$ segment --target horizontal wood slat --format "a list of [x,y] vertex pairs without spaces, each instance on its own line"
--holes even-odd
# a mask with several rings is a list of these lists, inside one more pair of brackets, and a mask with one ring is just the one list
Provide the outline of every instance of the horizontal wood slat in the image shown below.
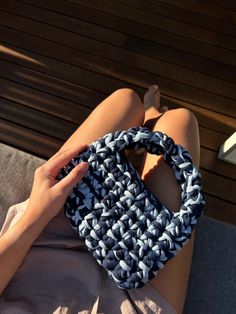
[[199,41],[199,45],[205,43],[234,50],[235,50],[236,46],[236,40],[234,37],[223,34],[218,33],[208,30],[204,30],[200,27],[189,24],[165,17],[160,15],[156,15],[152,13],[137,9],[133,7],[126,6],[122,4],[114,3],[108,0],[105,0],[101,3],[94,0],[83,1],[81,0],[72,1],[87,6],[92,6],[97,9],[110,14],[131,20],[136,22],[137,21],[142,24],[148,25],[158,30],[161,30],[185,37],[188,39],[194,39],[194,41]]
[[201,147],[200,154],[200,159],[201,157],[200,163],[200,167],[213,173],[233,180],[236,180],[236,167],[233,168],[230,164],[224,161],[217,158],[218,156],[218,151],[216,152],[210,150],[203,147]]
[[206,194],[205,195],[206,203],[204,213],[206,215],[222,221],[236,225],[236,223],[235,204],[230,203],[213,196]]
[[[79,6],[73,3],[67,3],[66,8],[64,1],[58,0],[55,5],[54,1],[49,2],[44,0],[39,0],[36,4],[49,9],[53,11],[54,15],[56,11],[59,15],[53,16],[53,22],[51,18],[49,23],[56,23],[61,28],[62,26],[67,28],[73,25],[73,32],[97,39],[118,46],[122,46],[122,43],[126,45],[132,43],[126,48],[133,49],[138,49],[135,45],[138,38],[140,43],[137,47],[141,47],[141,54],[150,53],[151,49],[146,50],[151,44],[151,48],[156,47],[154,51],[155,54],[154,59],[158,58],[176,64],[191,68],[199,72],[208,73],[215,73],[215,77],[222,77],[226,80],[233,80],[235,83],[235,75],[229,73],[233,70],[225,64],[215,62],[209,59],[202,58],[195,54],[186,54],[182,47],[181,43],[177,43],[177,47],[171,49],[166,45],[161,45],[160,42],[155,43],[155,39],[161,39],[155,32],[151,35],[152,29],[147,32],[147,37],[143,27],[140,31],[133,29],[133,23],[127,27],[125,23],[129,23],[129,19],[124,21],[119,17],[104,13],[100,11],[95,11],[87,7]],[[45,18],[45,10],[41,10],[39,16],[41,17],[35,17],[39,20]],[[27,16],[27,10],[25,9],[20,11],[22,14]],[[61,14],[65,14],[69,16],[61,16]]]
[[[99,77],[98,72],[105,75],[114,76],[120,81],[113,85],[114,87],[109,90],[123,86],[122,81],[127,81],[130,85],[147,86],[154,81],[158,81],[162,87],[163,93],[178,98],[184,97],[186,101],[193,102],[200,105],[204,102],[204,105],[213,110],[217,107],[217,111],[235,117],[236,115],[234,108],[235,106],[235,102],[228,98],[224,98],[215,94],[209,93],[203,90],[189,86],[186,89],[186,85],[163,77],[157,74],[150,73],[131,67],[110,61],[99,57],[95,57],[77,50],[75,53],[75,57],[73,61],[81,66],[89,68],[92,71],[99,71],[92,74]],[[115,82],[114,78],[109,80],[109,85],[111,85],[112,81]],[[101,83],[101,75],[100,78],[97,82]],[[58,59],[60,52],[56,54]],[[84,73],[87,70],[81,69]],[[106,67],[103,66],[106,62]],[[77,58],[79,54],[80,58]],[[61,50],[63,50],[61,46]]]
[[29,129],[39,132],[48,136],[54,137],[61,141],[66,141],[68,138],[75,130],[79,126],[75,123],[73,123],[42,112],[19,104],[2,98],[0,98],[0,109],[1,107],[0,118],[8,121],[22,126]]
[[[164,16],[179,21],[186,22],[187,24],[200,26],[202,28],[215,31],[215,32],[225,34],[236,37],[236,25],[231,24],[231,25],[221,20],[208,16],[188,10],[185,7],[181,8],[174,5],[169,4],[156,0],[155,1],[149,0],[144,1],[140,0],[112,0],[113,2],[122,4],[128,6],[147,11],[153,14]],[[177,1],[174,2],[178,5]]]
[[224,63],[231,65],[236,65],[235,56],[235,51],[230,50],[223,48],[212,46],[206,43],[191,39],[187,37],[171,33],[167,31],[157,29],[152,26],[144,24],[139,23],[135,23],[135,15],[129,14],[127,17],[125,8],[120,11],[108,5],[104,6],[104,3],[98,2],[95,0],[89,0],[85,2],[82,0],[78,0],[74,1],[71,1],[80,4],[86,7],[110,14],[123,18],[123,26],[126,26],[127,30],[132,25],[133,32],[135,26],[135,33],[141,37],[145,34],[146,39],[154,41],[159,43],[165,45],[178,49],[182,50],[218,61]]
[[89,115],[90,111],[89,109],[73,103],[48,94],[46,95],[42,92],[23,85],[0,77],[0,95],[4,98],[20,103],[31,108],[33,108],[46,113],[54,115],[61,118],[69,121],[78,123],[82,121]]
[[205,3],[193,0],[177,0],[179,1],[173,0],[158,0],[164,3],[166,3],[182,8],[208,16],[210,16],[218,19],[223,20],[229,23],[232,23],[236,24],[236,16],[235,12],[219,7]]
[[[133,37],[126,41],[126,48],[129,48],[133,53],[126,50],[111,46],[112,45],[107,45],[96,40],[94,41],[85,37],[77,35],[77,39],[80,43],[75,46],[76,50],[85,51],[90,54],[95,51],[98,56],[101,51],[101,56],[111,58],[117,58],[114,60],[125,63],[126,58],[130,63],[130,58],[132,58],[132,64],[137,67],[143,66],[141,64],[147,65],[149,59],[149,68],[153,69],[153,62],[157,64],[158,70],[162,63],[166,66],[170,61],[170,65],[175,62],[180,63],[180,66],[189,67],[196,71],[197,69],[196,75],[202,75],[197,71],[205,72],[211,76],[215,76],[227,81],[230,80],[235,83],[236,82],[235,73],[232,68],[221,64],[215,63],[210,60],[192,58],[192,55],[178,55],[178,51],[172,51],[170,53],[165,49],[161,52],[160,45],[147,41],[146,41]],[[36,36],[33,37],[25,33],[20,33],[8,28],[0,26],[1,35],[1,39],[11,44],[13,42],[21,47],[25,47],[27,44],[35,47],[34,42],[38,41],[45,45],[45,41],[37,36],[41,33],[35,32],[32,33]],[[51,50],[53,46],[55,50],[58,45],[54,42],[48,43]],[[186,73],[187,69],[183,68],[183,73],[194,74],[194,72],[188,71]],[[99,34],[94,30],[94,36],[97,40],[99,38]],[[6,26],[9,25],[13,28],[13,24],[6,21]],[[144,57],[145,49],[150,59]],[[73,53],[68,62],[74,61]],[[16,25],[16,29],[20,29],[20,25]],[[22,30],[27,31],[27,26]],[[53,57],[57,58],[57,52]],[[206,76],[207,80],[210,79],[209,76]],[[0,22],[4,23],[4,18]],[[65,47],[61,47],[61,49],[65,49]],[[180,67],[176,68],[180,71]],[[14,15],[9,17],[14,18]],[[86,33],[82,34],[86,36]],[[187,60],[188,64],[185,64]],[[152,60],[155,58],[156,61]]]
[[[94,88],[91,84],[93,81],[91,72],[81,72],[85,75],[81,75],[77,68],[65,64],[42,56],[20,48],[7,45],[13,49],[9,49],[5,47],[0,47],[0,53],[2,52],[1,56],[5,59],[18,63],[39,71],[37,78],[42,75],[41,72],[45,73],[49,73],[61,78],[69,80],[73,80],[76,85],[70,84],[67,82],[63,87],[64,91],[66,86],[69,89],[65,96],[73,101],[79,102],[83,105],[92,108],[102,100],[105,98],[105,93],[108,92],[106,88],[103,93],[99,92],[99,93],[81,86],[81,84]],[[236,119],[232,119],[227,117],[207,110],[197,106],[194,106],[188,103],[167,97],[162,97],[162,103],[171,107],[185,107],[193,111],[197,117],[201,125],[209,125],[214,129],[229,135],[233,133],[236,123]],[[61,97],[60,89],[56,88]],[[105,86],[109,86],[110,79]],[[99,83],[102,79],[94,81]],[[101,83],[97,88],[102,88]],[[88,79],[84,82],[84,77]],[[30,57],[31,62],[27,61]],[[38,89],[41,84],[38,83]],[[37,59],[37,63],[33,61]],[[24,71],[28,71],[26,67]],[[207,140],[207,136],[203,138]],[[56,79],[53,84],[55,85]],[[119,88],[118,84],[116,88]],[[63,85],[64,80],[62,82]]]
[[[81,102],[85,107],[94,108],[90,102],[86,103],[80,100],[81,91],[77,84],[68,83],[67,81],[56,78],[34,70],[32,70],[26,67],[20,66],[15,63],[7,62],[4,60],[0,59],[1,74],[0,75],[7,79],[26,85],[38,90],[43,91],[51,95],[57,96],[61,99],[68,100],[74,103],[74,104],[81,105]],[[79,76],[79,72],[77,69],[77,73]]]
[[200,2],[205,3],[207,3],[211,5],[215,5],[219,7],[220,8],[222,8],[233,11],[236,11],[236,4],[234,0],[226,0],[228,1],[220,0],[214,0],[216,1],[210,0],[200,0]]
[[223,199],[235,204],[236,207],[236,193],[233,191],[236,191],[236,181],[235,181],[231,179],[225,178],[201,169],[202,177],[202,183],[204,188],[203,188],[205,192],[212,195],[212,196],[219,197],[220,194],[221,199]]
[[[116,34],[117,38],[120,33],[116,32],[113,32],[108,36],[103,35],[106,30],[105,28],[101,28],[97,34],[97,26],[91,27],[90,23],[85,23],[74,19],[68,18],[66,19],[62,16],[58,14],[58,18],[56,20],[54,12],[54,18],[52,19],[52,13],[48,14],[47,10],[36,9],[40,10],[38,20],[43,22],[48,20],[52,20],[52,24],[66,30],[73,28],[78,29],[80,33],[86,36],[91,36],[96,39],[96,41],[86,38],[77,37],[77,42],[79,39],[79,47],[75,46],[78,50],[83,49],[83,46],[87,47],[88,52],[91,52],[88,47],[101,46],[99,57],[104,57],[112,52],[113,57],[112,60],[121,62],[159,75],[188,85],[230,98],[236,99],[235,84],[231,84],[218,79],[177,66],[157,59],[146,58],[140,54],[128,53],[126,50],[102,43],[97,43],[97,39],[101,39],[109,44],[112,40],[120,47],[122,47],[125,41],[126,37],[117,39],[117,43],[114,39]],[[35,11],[31,12],[31,6],[22,7],[19,5],[17,12],[20,8],[22,10],[22,14],[27,18],[35,15]],[[44,34],[41,32],[37,32],[37,35]],[[84,60],[85,56],[79,58]],[[62,40],[60,44],[64,44]],[[92,55],[90,58],[93,60]]]
[[[220,34],[209,30],[204,30],[200,27],[189,24],[186,29],[186,23],[172,19],[159,15],[155,15],[152,13],[137,9],[133,7],[125,6],[122,4],[117,3],[113,3],[109,1],[104,0],[101,6],[96,3],[92,1],[90,2],[94,7],[104,10],[109,13],[120,17],[129,19],[134,21],[138,21],[143,24],[151,26],[155,28],[186,37],[204,42],[218,46],[223,47],[234,50],[236,49],[236,38],[224,34]],[[4,8],[4,9],[12,6],[15,3],[9,0]],[[19,15],[26,8],[22,2],[20,8]],[[44,0],[39,1],[35,4],[42,3],[40,5],[45,7],[46,4]],[[22,1],[32,4],[32,2],[26,0]],[[80,1],[80,4],[84,4],[84,1]]]
[[0,130],[1,128],[0,137],[0,141],[9,145],[25,151],[29,153],[33,153],[35,155],[39,157],[48,159],[53,155],[59,150],[63,143],[56,139],[34,131],[28,129],[13,123],[0,119]]

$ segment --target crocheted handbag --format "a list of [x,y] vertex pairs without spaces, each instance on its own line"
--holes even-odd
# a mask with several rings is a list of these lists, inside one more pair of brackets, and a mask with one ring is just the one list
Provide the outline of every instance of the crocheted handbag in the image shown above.
[[[60,172],[58,179],[62,179],[81,161],[89,162],[89,170],[80,183],[76,185],[65,203],[65,215],[70,219],[72,226],[77,232],[80,239],[84,240],[87,247],[99,264],[103,266],[114,280],[118,287],[125,289],[139,288],[152,279],[168,260],[175,256],[191,236],[198,219],[202,213],[205,201],[201,192],[200,172],[193,164],[189,153],[180,145],[176,145],[170,137],[160,132],[152,132],[143,127],[135,127],[125,131],[118,131],[108,134],[94,142],[83,152],[75,158]],[[167,164],[174,170],[176,179],[181,186],[182,191],[181,196],[182,204],[179,212],[173,212],[164,206],[151,192],[144,183],[135,169],[125,156],[124,149],[138,149],[143,147],[151,154],[162,155]]]

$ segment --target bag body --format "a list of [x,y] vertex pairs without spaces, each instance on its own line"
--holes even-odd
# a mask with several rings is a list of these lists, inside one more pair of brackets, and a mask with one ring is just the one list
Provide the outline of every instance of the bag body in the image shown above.
[[[74,187],[65,204],[65,215],[69,218],[73,228],[77,231],[79,238],[85,241],[86,246],[100,265],[105,268],[118,286],[123,289],[140,288],[147,282],[152,279],[168,260],[175,256],[191,236],[192,232],[196,225],[198,219],[202,213],[205,202],[201,191],[200,172],[193,164],[190,155],[183,146],[175,144],[173,140],[162,132],[153,132],[143,127],[135,127],[125,131],[118,131],[110,133],[95,141],[83,152],[77,156],[65,167],[61,169],[58,179],[63,179],[79,162],[86,161],[89,165],[89,170],[80,183]],[[164,160],[173,169],[177,181],[181,188],[181,207],[179,212],[173,212],[164,206],[148,188],[132,165],[127,159],[124,152],[125,149],[138,149],[144,147],[150,154],[163,155]]]

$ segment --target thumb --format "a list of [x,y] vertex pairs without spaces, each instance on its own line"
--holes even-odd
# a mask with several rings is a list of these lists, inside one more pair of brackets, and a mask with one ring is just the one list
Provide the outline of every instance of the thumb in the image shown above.
[[69,194],[69,193],[76,184],[79,183],[87,171],[89,167],[87,162],[82,162],[74,168],[73,169],[69,174],[56,184],[55,188],[56,190],[65,192],[65,194]]

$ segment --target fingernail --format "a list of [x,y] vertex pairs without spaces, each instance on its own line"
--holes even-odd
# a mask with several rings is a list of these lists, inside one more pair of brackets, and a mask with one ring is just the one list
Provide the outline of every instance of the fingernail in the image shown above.
[[82,171],[86,172],[88,170],[89,166],[87,162],[81,162],[80,165]]

